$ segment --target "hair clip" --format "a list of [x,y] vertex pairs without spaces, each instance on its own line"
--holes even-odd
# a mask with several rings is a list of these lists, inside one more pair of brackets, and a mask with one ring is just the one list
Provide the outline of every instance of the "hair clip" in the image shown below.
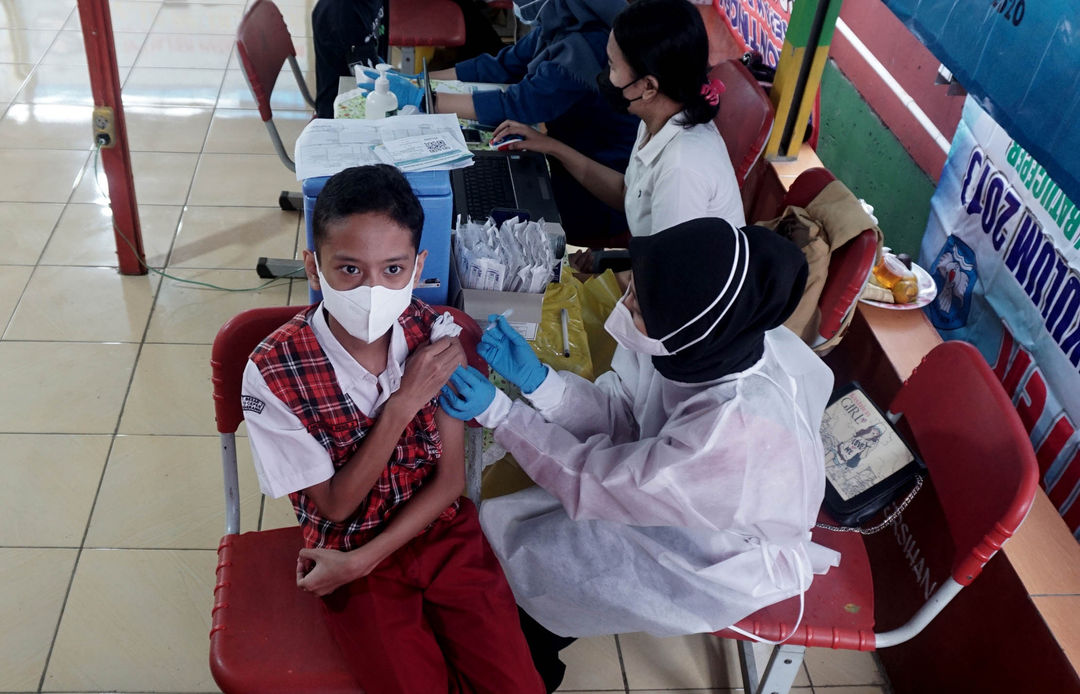
[[710,105],[715,106],[719,104],[720,96],[725,92],[726,88],[723,82],[718,79],[712,79],[703,85],[700,92],[705,98]]

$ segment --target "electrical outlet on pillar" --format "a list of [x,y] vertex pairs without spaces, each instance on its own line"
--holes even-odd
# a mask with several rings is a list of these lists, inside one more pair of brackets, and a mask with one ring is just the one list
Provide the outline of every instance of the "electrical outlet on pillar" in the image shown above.
[[114,146],[116,142],[114,110],[109,107],[100,106],[94,108],[92,116],[93,137],[95,145],[101,148],[110,148]]

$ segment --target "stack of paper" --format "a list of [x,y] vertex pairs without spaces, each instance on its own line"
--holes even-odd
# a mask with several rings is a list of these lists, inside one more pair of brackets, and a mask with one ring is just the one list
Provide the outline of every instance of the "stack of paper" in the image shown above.
[[414,135],[386,141],[374,149],[375,154],[385,163],[397,166],[402,172],[454,168],[458,165],[471,164],[472,155],[462,139],[460,147],[454,137],[445,133],[435,133]]
[[297,180],[332,175],[346,168],[368,164],[387,163],[397,166],[404,171],[433,170],[447,170],[471,165],[473,160],[454,114],[422,114],[373,120],[335,119],[315,119],[308,124],[296,141],[294,154]]

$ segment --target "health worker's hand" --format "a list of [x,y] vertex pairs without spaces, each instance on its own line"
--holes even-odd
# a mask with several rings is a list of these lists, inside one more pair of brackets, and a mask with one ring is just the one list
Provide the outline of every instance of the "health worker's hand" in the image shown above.
[[529,126],[513,120],[505,120],[492,132],[491,143],[496,142],[510,135],[517,135],[526,139],[512,143],[507,148],[513,150],[528,150],[548,154],[552,153],[558,144],[557,140],[546,135]]
[[379,561],[374,561],[362,547],[347,553],[328,549],[300,549],[297,563],[297,585],[300,589],[308,591],[320,596],[325,596],[345,584],[367,575],[377,567]]
[[[392,71],[387,73],[387,77],[389,84],[389,90],[396,96],[399,110],[409,104],[420,108],[424,98],[424,91],[412,80],[407,76]],[[363,74],[369,78],[371,82],[370,88],[366,84],[361,86],[374,91],[374,82],[379,76],[378,71],[370,68],[363,68]]]
[[486,330],[481,341],[477,347],[477,353],[488,362],[490,366],[525,393],[532,393],[547,378],[547,370],[528,343],[506,320],[503,315],[489,315],[489,323],[493,325]]
[[495,399],[497,394],[495,386],[481,373],[472,366],[458,367],[450,377],[450,384],[454,387],[444,386],[439,401],[444,410],[455,418],[465,421],[473,419],[484,413]]

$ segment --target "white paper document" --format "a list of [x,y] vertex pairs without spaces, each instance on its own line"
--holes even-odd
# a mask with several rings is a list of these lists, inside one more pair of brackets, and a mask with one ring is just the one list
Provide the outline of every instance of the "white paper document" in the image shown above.
[[332,175],[346,168],[368,164],[389,163],[397,165],[399,156],[404,158],[402,171],[429,170],[447,170],[471,165],[472,160],[455,114],[422,114],[373,120],[339,119],[314,119],[306,126],[296,141],[294,154],[297,180]]

